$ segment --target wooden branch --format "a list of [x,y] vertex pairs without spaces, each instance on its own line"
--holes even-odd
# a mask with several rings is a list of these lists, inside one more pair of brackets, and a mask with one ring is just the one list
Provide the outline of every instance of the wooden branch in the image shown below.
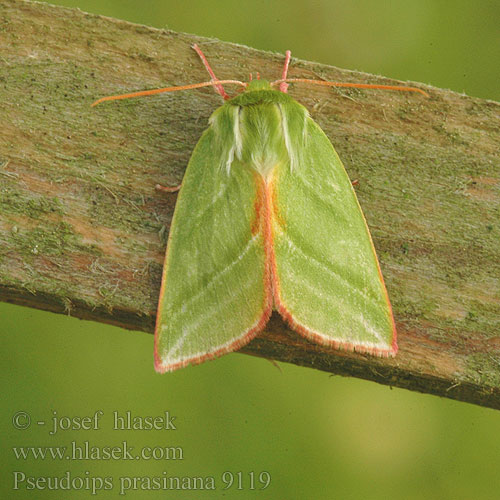
[[[0,4],[0,296],[1,300],[150,332],[153,328],[166,236],[177,196],[154,191],[156,182],[173,185],[180,181],[191,152],[211,113],[222,102],[211,88],[90,107],[90,103],[101,96],[142,89],[204,81],[208,78],[190,44],[200,43],[220,78],[246,79],[253,70],[271,78],[279,77],[284,55],[266,53],[236,45],[127,23],[44,4],[10,0]],[[252,354],[488,406],[500,409],[500,170],[498,161],[500,121],[499,104],[425,86],[432,97],[381,91],[344,91],[296,85],[289,93],[306,106],[334,143],[351,177],[360,180],[357,192],[375,241],[394,310],[399,333],[400,353],[392,360],[334,351],[310,344],[286,328],[280,318],[274,315],[267,330],[242,351]],[[393,80],[293,59],[290,76],[391,84]]]

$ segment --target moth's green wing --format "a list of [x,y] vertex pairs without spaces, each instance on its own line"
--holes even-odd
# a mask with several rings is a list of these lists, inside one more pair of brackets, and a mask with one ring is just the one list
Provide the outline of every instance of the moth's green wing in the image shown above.
[[367,226],[350,181],[340,160],[329,140],[319,126],[312,119],[306,118],[305,141],[299,164],[291,168],[289,164],[280,165],[275,172],[273,182],[274,198],[273,234],[275,262],[275,299],[278,310],[294,329],[315,342],[340,348],[384,356],[394,355],[397,350],[394,323],[390,305],[375,252]]
[[202,136],[191,157],[177,201],[168,241],[155,335],[155,368],[161,372],[170,371],[191,363],[195,364],[241,347],[263,327],[271,312],[270,279],[267,272],[262,228],[256,209],[260,187],[253,170],[239,167],[238,162],[233,162],[230,175],[221,165],[221,150],[215,138],[214,130],[211,126]]

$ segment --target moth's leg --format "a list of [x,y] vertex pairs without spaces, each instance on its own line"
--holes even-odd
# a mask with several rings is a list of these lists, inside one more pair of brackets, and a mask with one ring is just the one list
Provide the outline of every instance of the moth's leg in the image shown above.
[[[204,54],[201,50],[197,44],[194,44],[192,48],[196,51],[202,61],[204,65],[211,77],[211,81],[217,81],[219,80],[215,75]],[[225,101],[230,98],[226,92],[221,84],[214,85],[214,88],[218,94],[222,96]]]
[[[285,56],[285,61],[281,79],[284,80],[287,78],[288,69],[291,57],[291,51],[287,49]],[[285,82],[284,81],[280,83],[279,90],[287,94],[287,90],[289,85]]]

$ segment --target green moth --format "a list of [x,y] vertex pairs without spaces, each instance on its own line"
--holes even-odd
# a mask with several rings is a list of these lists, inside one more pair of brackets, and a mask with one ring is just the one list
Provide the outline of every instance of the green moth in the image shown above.
[[[155,369],[164,372],[199,363],[236,350],[246,344],[265,328],[273,310],[277,311],[292,329],[315,343],[341,349],[380,356],[393,356],[397,353],[396,331],[390,303],[369,231],[350,180],[330,141],[305,108],[287,94],[288,82],[306,82],[323,85],[422,91],[416,88],[286,79],[291,53],[287,51],[282,78],[272,83],[258,79],[248,83],[217,79],[199,48],[194,46],[213,79],[209,82],[103,98],[96,102],[212,85],[226,101],[209,119],[209,125],[194,149],[181,185],[169,234],[155,330]],[[244,92],[230,99],[221,85],[233,82],[244,87]]]

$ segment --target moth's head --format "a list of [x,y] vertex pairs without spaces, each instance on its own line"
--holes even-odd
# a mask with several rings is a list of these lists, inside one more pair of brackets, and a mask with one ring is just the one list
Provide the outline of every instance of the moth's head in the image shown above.
[[261,79],[256,79],[254,80],[250,80],[247,84],[245,88],[245,92],[249,92],[267,90],[272,90],[272,87],[269,81]]

